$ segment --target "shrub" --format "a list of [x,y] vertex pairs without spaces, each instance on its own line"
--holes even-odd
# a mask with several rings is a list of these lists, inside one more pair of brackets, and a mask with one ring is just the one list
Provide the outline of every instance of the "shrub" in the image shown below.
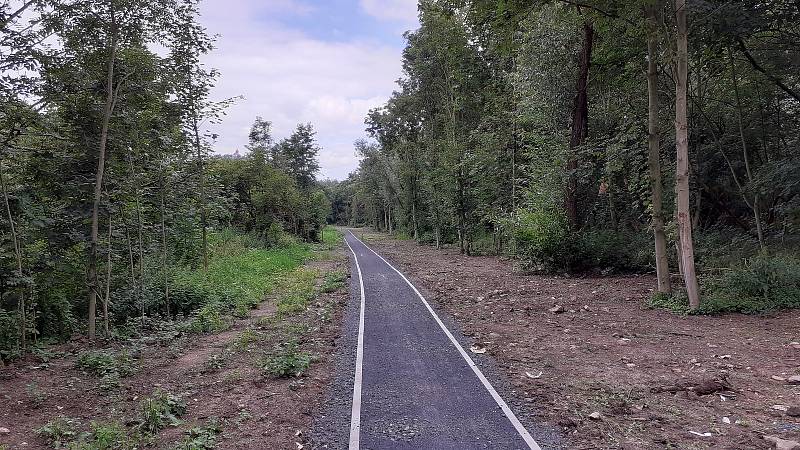
[[300,352],[295,342],[289,342],[277,347],[275,354],[268,356],[264,359],[263,368],[266,373],[275,378],[284,378],[297,377],[301,375],[307,370],[311,363],[311,356],[305,352]]
[[78,431],[79,423],[76,419],[63,417],[59,417],[49,422],[37,430],[37,434],[45,439],[49,444],[55,448],[60,448],[78,436]]
[[565,259],[564,251],[569,235],[568,225],[564,214],[554,210],[542,209],[535,210],[520,210],[506,226],[511,226],[518,254],[523,260],[535,266],[539,266],[546,270],[550,270],[563,268]]
[[188,331],[195,333],[212,333],[226,330],[229,326],[228,321],[224,318],[221,306],[215,301],[204,306],[193,313],[188,326]]
[[703,301],[698,312],[708,314],[735,312],[751,314],[800,307],[800,257],[788,255],[760,255],[745,260],[717,278],[708,283]]
[[222,431],[221,427],[216,420],[211,420],[209,423],[202,427],[195,427],[190,429],[186,432],[187,436],[181,443],[174,447],[174,450],[209,450],[215,448],[217,435]]
[[186,405],[179,397],[164,391],[158,390],[150,397],[143,400],[141,404],[141,426],[146,432],[155,433],[168,426],[177,426],[182,422],[178,419],[186,412]]
[[644,233],[626,232],[621,232],[610,230],[593,230],[573,234],[567,258],[568,268],[573,271],[599,271],[603,273],[619,272],[624,273],[631,273],[647,271],[655,266],[653,245],[650,236]]
[[80,354],[76,362],[77,367],[102,378],[109,377],[125,377],[131,375],[134,371],[133,359],[127,351],[114,352],[110,351],[99,350],[97,351],[87,351]]

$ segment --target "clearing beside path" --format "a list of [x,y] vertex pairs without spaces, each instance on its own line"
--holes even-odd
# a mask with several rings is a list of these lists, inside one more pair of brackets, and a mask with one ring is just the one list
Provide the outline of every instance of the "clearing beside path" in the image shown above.
[[561,428],[569,449],[619,448],[746,449],[775,448],[767,436],[800,441],[800,385],[791,384],[791,377],[800,374],[800,310],[765,316],[726,315],[717,317],[685,316],[644,308],[656,280],[649,276],[632,277],[568,278],[516,274],[513,261],[492,257],[466,257],[453,250],[439,250],[375,233],[355,233],[396,267],[424,292],[435,309],[451,314],[471,343],[485,349],[511,381],[520,399],[530,404],[540,420]]
[[265,301],[246,318],[235,320],[211,333],[193,333],[180,330],[173,322],[149,322],[137,337],[113,341],[91,350],[87,342],[80,340],[41,350],[0,370],[0,426],[9,430],[0,436],[0,449],[65,448],[68,442],[90,442],[74,448],[243,449],[297,449],[306,446],[312,416],[320,408],[331,377],[332,357],[344,307],[347,303],[347,249],[342,244],[331,250],[315,250],[313,258],[301,267],[283,275]]

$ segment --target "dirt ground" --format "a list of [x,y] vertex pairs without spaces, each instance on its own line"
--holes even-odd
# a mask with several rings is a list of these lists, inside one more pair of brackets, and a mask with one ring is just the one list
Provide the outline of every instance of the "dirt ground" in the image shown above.
[[[91,421],[117,421],[132,430],[140,410],[140,401],[158,389],[180,396],[188,405],[180,426],[167,428],[154,436],[152,448],[170,448],[183,439],[190,428],[205,425],[211,418],[219,421],[221,432],[217,438],[216,448],[233,449],[294,449],[307,448],[306,437],[313,414],[319,407],[330,379],[330,366],[343,308],[347,302],[347,288],[331,293],[320,294],[306,311],[282,321],[269,320],[274,313],[278,292],[253,312],[250,318],[237,321],[228,331],[207,335],[183,335],[172,341],[164,341],[151,337],[143,340],[136,362],[137,369],[132,377],[121,378],[122,386],[106,391],[101,388],[101,379],[76,368],[77,355],[86,348],[86,342],[76,341],[51,349],[52,358],[29,357],[0,370],[0,427],[7,428],[9,433],[0,435],[0,448],[17,449],[48,448],[45,440],[34,431],[56,417],[76,418],[87,429]],[[299,378],[274,379],[264,374],[258,364],[265,352],[286,340],[286,331],[291,328],[304,330],[298,340],[300,350],[316,356],[309,370]],[[340,247],[330,259],[310,261],[305,267],[319,271],[318,285],[327,272],[348,270],[347,254]],[[250,340],[241,338],[246,330]]]
[[656,282],[652,276],[585,278],[545,277],[515,273],[513,262],[501,258],[461,256],[456,250],[441,250],[373,233],[359,233],[369,244],[404,271],[417,284],[434,294],[433,300],[460,323],[462,330],[490,353],[539,417],[562,430],[570,449],[621,448],[676,448],[755,449],[776,447],[765,435],[800,442],[800,418],[791,416],[800,412],[800,385],[791,385],[789,377],[800,374],[800,310],[765,316],[682,317],[666,311],[646,309],[644,305]]

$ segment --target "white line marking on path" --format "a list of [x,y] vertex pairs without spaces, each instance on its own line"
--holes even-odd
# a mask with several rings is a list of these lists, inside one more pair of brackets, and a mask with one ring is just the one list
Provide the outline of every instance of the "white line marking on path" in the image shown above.
[[358,336],[356,360],[351,416],[349,443],[349,450],[359,450],[360,442],[360,419],[363,361],[363,343],[365,316],[365,293],[362,273],[357,255],[345,238],[345,241],[353,254],[358,274],[360,286],[360,307]]
[[[350,231],[352,236],[402,277],[405,282],[409,285],[421,300],[446,335],[459,352],[463,358],[504,413],[519,434],[531,450],[542,450],[536,442],[522,424],[507,404],[501,397],[468,354],[447,328],[424,297],[414,285],[410,282],[407,277],[379,254],[373,250],[357,237]],[[363,329],[363,309],[364,299],[363,280],[361,287],[362,291],[362,331]],[[362,349],[363,339],[363,333],[360,333],[359,348],[359,353]],[[353,426],[351,422],[351,433],[350,450],[354,450],[352,436]],[[359,407],[360,405],[360,382],[359,384]],[[358,381],[360,381],[360,372],[357,372]],[[355,258],[355,253],[351,246],[351,248]],[[360,370],[360,364],[356,370]]]

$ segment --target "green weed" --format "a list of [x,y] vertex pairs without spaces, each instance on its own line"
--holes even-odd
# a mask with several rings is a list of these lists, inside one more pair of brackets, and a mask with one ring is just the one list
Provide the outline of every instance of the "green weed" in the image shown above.
[[221,427],[218,421],[212,419],[209,423],[202,427],[195,427],[190,429],[186,432],[187,436],[183,441],[173,448],[175,450],[209,450],[215,448],[217,435],[222,431]]
[[77,419],[63,417],[59,417],[49,422],[37,430],[36,433],[47,441],[49,445],[55,448],[61,448],[77,437],[79,433],[78,428],[80,424]]
[[281,282],[279,290],[281,294],[280,298],[277,303],[277,316],[281,317],[305,311],[310,301],[314,299],[317,295],[315,282],[319,272],[305,268],[300,268],[285,276]]
[[753,314],[800,307],[800,258],[788,255],[761,255],[745,260],[717,278],[710,281],[704,291],[704,298],[697,313],[712,314],[736,312]]
[[337,291],[345,286],[345,281],[347,278],[347,273],[342,270],[338,270],[327,273],[323,282],[319,290],[323,293],[329,293]]
[[299,351],[297,343],[293,342],[290,342],[277,346],[274,353],[264,358],[262,366],[264,371],[269,375],[275,378],[284,378],[297,377],[301,375],[307,370],[311,363],[312,359],[311,355]]
[[150,397],[143,400],[140,407],[141,415],[141,427],[144,431],[155,433],[168,426],[178,426],[181,422],[179,418],[185,413],[186,405],[181,398],[164,391],[158,390]]
[[102,378],[111,377],[121,378],[132,375],[134,371],[134,364],[133,359],[127,350],[117,352],[101,350],[95,351],[87,351],[80,354],[76,362],[77,367],[87,372]]

